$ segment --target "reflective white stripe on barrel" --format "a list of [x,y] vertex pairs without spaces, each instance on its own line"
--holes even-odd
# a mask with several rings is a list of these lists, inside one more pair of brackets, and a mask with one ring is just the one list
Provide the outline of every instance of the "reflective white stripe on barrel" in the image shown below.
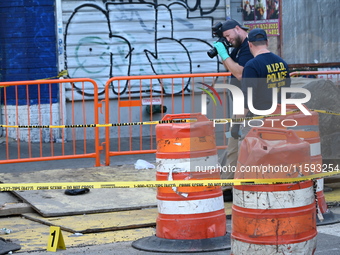
[[173,172],[208,172],[219,171],[217,163],[218,161],[218,155],[213,155],[211,156],[202,157],[194,158],[188,158],[170,159],[166,159],[156,158],[157,166],[157,171],[160,172],[166,173]]
[[318,192],[323,191],[324,185],[324,179],[323,178],[321,179],[317,179],[317,185],[316,192]]
[[181,215],[195,214],[212,212],[224,209],[223,195],[218,197],[205,199],[194,200],[176,201],[172,201],[158,200],[158,212],[162,214]]
[[[314,254],[316,247],[316,236],[310,240],[298,243],[291,244],[271,245],[263,245],[246,243],[239,241],[235,239],[231,239],[232,245],[232,253],[236,255],[243,254],[257,255],[272,254],[290,254],[309,255]],[[248,252],[251,251],[251,254]]]
[[320,142],[316,142],[318,143],[310,143],[310,155],[313,156],[321,155],[321,146]]
[[244,191],[233,188],[233,204],[243,208],[252,209],[280,209],[293,208],[305,206],[309,205],[314,202],[315,197],[314,196],[313,187],[310,187],[302,189],[285,191],[276,191],[266,192],[262,191],[258,192],[250,191]]

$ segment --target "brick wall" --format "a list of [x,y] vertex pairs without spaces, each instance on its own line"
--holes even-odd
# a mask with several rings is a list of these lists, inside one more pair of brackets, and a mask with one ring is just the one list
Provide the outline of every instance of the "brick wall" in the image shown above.
[[[16,81],[40,79],[50,77],[57,76],[58,72],[57,66],[56,45],[55,18],[54,0],[2,0],[0,3],[0,15],[1,19],[0,26],[0,42],[1,46],[0,53],[0,77],[1,81]],[[7,89],[6,98],[6,104],[32,105],[38,103],[38,90],[36,86],[31,86],[29,90],[29,103],[26,99],[26,89],[23,87],[19,87],[19,102],[15,98],[15,93],[14,88]],[[40,88],[40,103],[50,103],[49,94],[52,93],[52,103],[57,102],[57,98],[58,90],[57,86],[48,87],[47,85]],[[4,98],[2,92],[2,103]]]
[[[58,76],[56,44],[55,11],[54,0],[0,0],[0,15],[1,19],[0,26],[0,81],[20,81],[41,79]],[[11,125],[40,125],[59,124],[58,84],[42,84],[39,89],[37,85],[30,85],[27,93],[26,86],[12,86],[0,91],[1,96],[0,123]],[[30,130],[26,129],[22,129],[18,130],[14,128],[0,129],[0,136],[5,134],[12,138],[24,141],[36,142],[42,140],[45,142],[52,141],[56,141],[60,135],[59,130],[43,129],[34,129]]]

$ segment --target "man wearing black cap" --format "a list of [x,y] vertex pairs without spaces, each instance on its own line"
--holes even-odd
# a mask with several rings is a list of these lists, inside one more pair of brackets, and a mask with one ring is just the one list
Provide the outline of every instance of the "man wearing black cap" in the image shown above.
[[[241,81],[243,69],[246,63],[251,59],[253,59],[253,56],[250,51],[247,38],[248,34],[247,32],[248,28],[241,25],[236,21],[232,19],[229,19],[222,24],[221,31],[223,32],[223,36],[233,45],[233,49],[230,55],[223,43],[219,42],[215,42],[214,46],[218,52],[226,69],[230,71],[232,75],[230,83],[237,86],[241,88]],[[238,139],[231,137],[228,140],[228,147],[222,157],[221,164],[223,166],[229,166],[228,168],[224,168],[224,170],[236,168],[238,152]],[[224,201],[231,201],[232,197],[231,191],[228,187],[224,187],[223,197],[224,195]],[[228,171],[230,172],[223,171],[220,178],[227,179],[234,179],[234,171]]]
[[[291,82],[288,65],[282,58],[274,54],[268,50],[268,41],[266,32],[262,29],[257,28],[250,31],[248,35],[248,42],[250,50],[254,57],[254,59],[250,60],[245,66],[243,72],[241,85],[244,96],[245,106],[245,115],[238,115],[235,117],[240,118],[245,117],[249,111],[249,108],[252,107],[257,110],[267,110],[272,107],[273,99],[273,88],[277,88],[277,101],[279,105],[281,102],[281,94],[280,92],[282,87],[290,87]],[[231,134],[235,138],[239,138],[239,131],[240,125],[238,124],[232,126]],[[252,106],[248,105],[248,88],[252,88]],[[249,131],[251,127],[244,127],[242,130],[242,135],[241,140]],[[252,127],[257,124],[252,123]]]
[[214,46],[218,52],[226,69],[232,73],[232,77],[231,84],[236,85],[240,88],[241,84],[240,81],[242,76],[243,68],[248,61],[253,58],[253,56],[249,49],[247,36],[248,34],[247,32],[248,28],[241,25],[236,21],[232,19],[229,19],[222,24],[221,31],[223,32],[223,36],[233,45],[233,49],[229,56],[229,54],[226,49],[223,43],[219,42],[215,42]]

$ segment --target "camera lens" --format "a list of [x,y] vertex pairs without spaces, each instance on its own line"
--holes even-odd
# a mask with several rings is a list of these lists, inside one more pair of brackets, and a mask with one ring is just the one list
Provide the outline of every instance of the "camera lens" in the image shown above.
[[211,58],[215,58],[213,57],[217,56],[218,52],[217,52],[216,48],[214,48],[210,49],[207,53],[207,55]]

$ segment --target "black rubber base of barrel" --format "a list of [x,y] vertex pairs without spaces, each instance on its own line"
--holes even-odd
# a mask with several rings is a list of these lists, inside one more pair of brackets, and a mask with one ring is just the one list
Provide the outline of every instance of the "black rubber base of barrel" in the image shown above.
[[328,225],[333,224],[340,223],[340,216],[339,214],[335,214],[330,210],[328,208],[328,211],[326,213],[322,214],[324,218],[323,222],[318,219],[317,220],[317,226]]
[[177,239],[168,239],[160,238],[156,236],[145,237],[137,240],[132,243],[132,247],[139,250],[155,252],[173,253],[188,252],[194,253],[195,252],[203,252],[214,251],[227,250],[231,249],[230,234],[228,232],[225,236],[212,238],[202,239],[189,240]]

